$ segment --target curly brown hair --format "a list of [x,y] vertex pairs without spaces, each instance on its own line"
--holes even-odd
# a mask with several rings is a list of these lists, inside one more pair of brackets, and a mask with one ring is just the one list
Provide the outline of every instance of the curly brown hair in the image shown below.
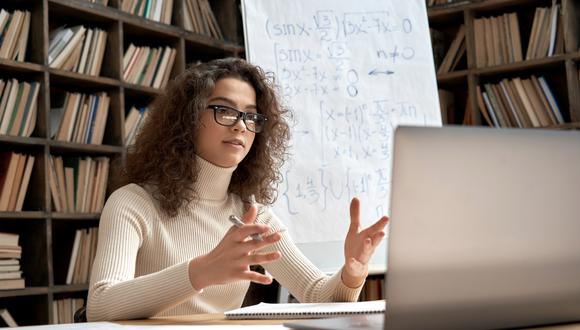
[[147,118],[136,137],[135,144],[128,152],[125,166],[119,174],[118,184],[134,183],[154,186],[153,196],[158,200],[163,211],[170,216],[175,216],[181,206],[197,197],[191,186],[197,180],[198,166],[196,156],[195,138],[198,133],[200,113],[208,106],[207,101],[213,90],[216,82],[223,78],[236,78],[248,83],[255,89],[258,112],[265,115],[268,119],[266,126],[256,137],[250,151],[234,172],[229,187],[229,192],[237,194],[245,201],[249,200],[250,195],[254,195],[257,202],[270,205],[275,199],[275,185],[282,180],[280,169],[287,156],[286,152],[290,133],[285,116],[291,114],[281,104],[274,89],[272,80],[267,77],[262,69],[238,58],[226,58],[192,65],[170,83],[164,93],[158,96],[151,104]]

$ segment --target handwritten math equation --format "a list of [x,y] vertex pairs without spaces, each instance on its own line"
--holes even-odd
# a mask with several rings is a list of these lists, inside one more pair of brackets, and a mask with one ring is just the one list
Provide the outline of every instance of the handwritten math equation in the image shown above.
[[[329,175],[325,168],[318,168],[316,172],[299,180],[295,180],[286,173],[285,177],[286,183],[286,188],[281,195],[286,202],[288,214],[295,215],[299,214],[298,204],[304,205],[305,204],[316,206],[318,210],[323,212],[336,205],[336,201],[348,200],[355,196],[366,198],[372,195],[374,199],[378,198],[383,200],[388,198],[390,189],[390,174],[388,168],[383,167],[370,171],[361,172],[351,168],[345,168],[343,176],[339,177]],[[377,215],[385,214],[383,208],[379,204],[374,206]]]
[[[303,96],[308,97],[331,97],[335,95],[345,95],[356,99],[366,79],[379,79],[398,74],[395,67],[403,62],[412,63],[416,56],[416,50],[411,41],[403,42],[397,40],[412,40],[412,38],[394,38],[393,35],[410,35],[414,32],[412,19],[395,17],[388,11],[336,13],[332,10],[318,10],[308,19],[300,21],[290,21],[278,22],[267,19],[265,25],[266,34],[274,41],[273,51],[276,64],[276,72],[282,96],[287,99]],[[373,42],[368,42],[370,37]]]
[[269,19],[266,20],[265,29],[268,36],[271,39],[282,37],[288,38],[292,37],[296,38],[316,36],[320,42],[325,42],[343,39],[359,35],[366,35],[371,34],[384,35],[396,32],[412,33],[413,25],[411,19],[407,17],[396,17],[387,11],[351,12],[337,13],[333,10],[318,10],[308,19],[291,22],[273,22]]
[[[414,105],[408,102],[394,102],[387,100],[380,99],[372,101],[338,106],[333,106],[328,102],[320,101],[318,114],[314,121],[320,126],[311,128],[314,132],[302,129],[294,132],[294,143],[298,146],[311,142],[314,135],[319,142],[321,161],[315,168],[311,168],[304,174],[296,175],[290,170],[285,171],[282,199],[287,208],[288,214],[295,215],[299,214],[299,205],[308,205],[323,212],[331,205],[337,205],[336,201],[350,200],[354,196],[362,197],[367,201],[379,200],[373,207],[378,215],[384,214],[383,206],[390,193],[390,161],[392,157],[391,143],[396,126],[400,123],[426,123],[427,119],[424,114],[418,112]],[[360,162],[372,163],[372,166],[348,167],[334,166],[343,160],[356,164]]]
[[263,24],[264,35],[271,41],[263,51],[272,59],[270,70],[275,74],[275,83],[282,98],[294,111],[297,123],[292,132],[294,163],[283,170],[284,179],[280,191],[279,204],[289,215],[300,218],[307,212],[328,216],[336,212],[336,205],[342,205],[355,196],[361,197],[376,216],[385,214],[390,194],[392,143],[395,128],[402,123],[425,124],[431,120],[420,110],[408,91],[402,92],[402,88],[413,88],[408,83],[400,84],[422,59],[418,55],[419,29],[413,18],[386,10],[366,11],[342,11],[338,10],[315,10],[302,16],[267,18]]

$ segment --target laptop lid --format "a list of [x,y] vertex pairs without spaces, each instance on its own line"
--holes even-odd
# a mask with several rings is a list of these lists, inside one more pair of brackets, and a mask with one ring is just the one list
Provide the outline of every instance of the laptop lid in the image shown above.
[[387,329],[491,329],[567,322],[580,320],[580,132],[568,131],[450,127],[437,128],[399,127],[395,134],[388,263],[386,281]]

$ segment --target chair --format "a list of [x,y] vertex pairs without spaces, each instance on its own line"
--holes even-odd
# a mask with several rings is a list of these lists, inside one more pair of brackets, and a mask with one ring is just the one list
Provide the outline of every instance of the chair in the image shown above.
[[87,322],[86,313],[86,306],[83,306],[75,312],[73,319],[74,323],[82,323]]

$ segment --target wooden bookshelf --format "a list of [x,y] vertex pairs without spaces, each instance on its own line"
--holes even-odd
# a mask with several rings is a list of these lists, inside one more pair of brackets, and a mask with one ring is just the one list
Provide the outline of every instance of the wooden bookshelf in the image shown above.
[[[65,285],[65,281],[76,229],[98,227],[99,213],[58,212],[53,209],[49,184],[49,160],[51,155],[62,156],[110,157],[112,161],[124,159],[126,151],[124,137],[124,121],[131,106],[145,106],[161,93],[161,89],[127,83],[122,78],[124,52],[131,42],[146,46],[169,46],[178,50],[170,75],[170,79],[183,72],[189,63],[230,56],[240,56],[243,52],[239,0],[212,0],[211,4],[225,39],[220,40],[187,31],[180,26],[182,12],[179,8],[184,0],[175,0],[173,6],[172,25],[165,24],[129,14],[120,10],[120,0],[110,0],[106,6],[83,0],[7,0],[1,2],[0,7],[8,11],[27,10],[31,12],[31,22],[26,54],[24,62],[0,59],[0,78],[40,82],[40,88],[37,101],[37,114],[36,125],[31,137],[0,135],[0,150],[31,154],[36,157],[23,209],[18,212],[0,212],[0,231],[19,233],[22,252],[21,266],[26,283],[26,289],[0,291],[0,307],[8,309],[19,325],[37,325],[53,323],[53,302],[60,299],[87,297],[88,284]],[[106,92],[110,98],[110,102],[103,143],[99,145],[57,141],[50,138],[50,110],[59,94],[65,91],[89,93]],[[82,25],[107,31],[107,39],[102,68],[98,77],[48,67],[49,33],[63,24],[69,26]]]
[[[477,86],[486,83],[497,83],[505,78],[511,79],[517,77],[528,78],[532,75],[545,76],[556,99],[566,123],[565,124],[545,126],[547,128],[565,129],[576,128],[580,126],[580,94],[578,84],[578,70],[580,63],[578,48],[574,51],[543,58],[521,61],[507,64],[482,67],[476,67],[475,50],[474,20],[483,17],[497,16],[513,12],[517,13],[524,57],[530,38],[532,24],[534,17],[534,12],[537,7],[551,7],[552,0],[480,0],[427,8],[430,27],[444,33],[447,48],[461,24],[466,24],[466,51],[465,66],[459,65],[455,71],[436,76],[439,88],[449,91],[454,95],[454,111],[444,118],[444,124],[464,124],[464,120],[467,110],[471,112],[471,125],[486,125],[477,104]],[[566,12],[575,20],[580,19],[580,14],[577,7],[575,12]]]

